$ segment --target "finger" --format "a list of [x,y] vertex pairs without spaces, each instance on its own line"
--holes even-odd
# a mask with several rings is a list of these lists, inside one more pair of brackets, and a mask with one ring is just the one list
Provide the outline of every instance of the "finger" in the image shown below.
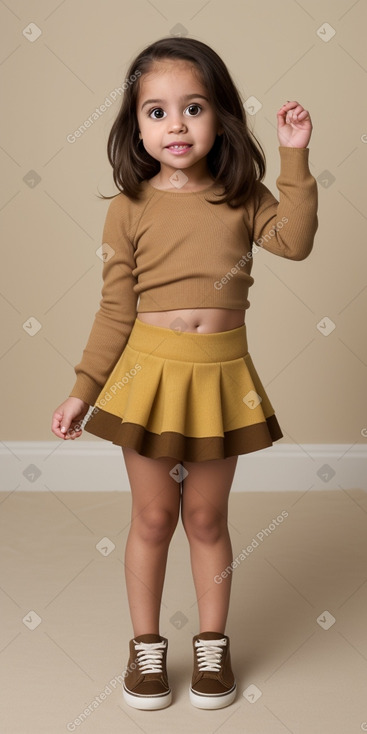
[[68,432],[70,428],[74,423],[72,413],[70,416],[68,413],[64,413],[62,417],[62,419],[60,423],[60,429],[62,433],[66,435]]
[[303,107],[300,105],[297,106],[297,107],[290,111],[290,114],[294,117],[298,117],[305,111]]
[[52,429],[60,426],[60,422],[62,418],[62,413],[55,411],[52,417],[52,423],[51,425]]
[[67,435],[63,432],[61,432],[61,429],[57,427],[54,427],[53,426],[52,431],[57,437],[62,439],[66,439]]
[[67,439],[68,438],[74,439],[74,438],[78,437],[82,434],[81,421],[76,419],[72,421],[71,422],[70,426],[68,429],[65,435]]
[[65,440],[73,440],[76,438],[80,437],[80,436],[82,433],[82,431],[74,431],[71,429],[70,428],[66,434],[61,434],[61,437]]
[[71,432],[67,435],[65,436],[65,440],[74,440],[77,438],[79,438],[82,432],[80,431],[78,432]]
[[293,102],[285,104],[277,113],[278,123],[280,127],[282,127],[289,122],[294,119],[296,119],[292,117],[293,112],[296,108],[290,105],[298,104]]
[[283,127],[285,126],[287,121],[287,117],[288,111],[286,110],[280,109],[277,113],[277,117],[278,127],[282,128]]
[[296,122],[298,118],[296,113],[295,112],[291,110],[292,111],[288,111],[286,115],[286,122],[289,123]]
[[75,436],[76,434],[80,435],[82,432],[82,430],[78,427],[70,427],[67,432],[66,435],[69,437]]
[[299,106],[293,109],[288,111],[286,114],[286,121],[289,122],[296,122],[302,120],[303,120],[307,117],[308,113],[309,112],[305,111],[303,107],[299,105]]
[[298,119],[307,119],[305,118],[309,117],[309,112],[306,110],[304,110],[298,114]]
[[63,416],[64,415],[60,412],[55,412],[52,419],[51,429],[54,434],[61,438],[65,437],[64,436],[64,432],[61,432],[61,423]]
[[288,101],[280,108],[279,112],[285,112],[291,109],[294,109],[299,103],[296,101]]

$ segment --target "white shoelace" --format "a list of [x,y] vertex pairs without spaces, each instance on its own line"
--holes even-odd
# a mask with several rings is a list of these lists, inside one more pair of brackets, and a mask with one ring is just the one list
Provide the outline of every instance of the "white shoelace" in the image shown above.
[[221,667],[221,662],[223,650],[227,643],[225,638],[215,640],[200,640],[195,641],[195,646],[197,650],[198,665],[199,671],[219,672]]
[[164,641],[155,643],[151,643],[135,642],[134,640],[135,648],[137,655],[137,660],[140,670],[143,674],[154,673],[161,673],[162,669],[163,653],[167,644]]

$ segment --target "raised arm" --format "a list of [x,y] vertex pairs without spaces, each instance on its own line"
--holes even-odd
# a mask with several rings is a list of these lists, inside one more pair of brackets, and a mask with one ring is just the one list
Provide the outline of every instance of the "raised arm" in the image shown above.
[[292,260],[303,260],[309,255],[312,249],[315,235],[318,225],[317,213],[318,201],[317,183],[309,170],[308,161],[309,149],[280,146],[280,174],[276,181],[279,192],[279,202],[264,184],[258,183],[257,205],[254,213],[253,228],[253,240],[255,244],[272,253]]
[[317,213],[318,199],[317,182],[310,172],[308,163],[309,155],[308,145],[312,132],[312,122],[308,111],[296,101],[288,101],[277,111],[277,129],[280,158],[280,174],[276,182],[279,193],[279,202],[262,182],[258,184],[256,203],[253,215],[253,242],[276,255],[295,260],[303,260],[311,253],[318,224]]

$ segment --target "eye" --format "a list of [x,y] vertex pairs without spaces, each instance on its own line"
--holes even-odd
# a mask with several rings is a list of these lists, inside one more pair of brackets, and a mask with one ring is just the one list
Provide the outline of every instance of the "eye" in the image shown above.
[[189,116],[197,116],[200,112],[202,108],[200,105],[196,104],[191,104],[190,106],[186,108],[185,112],[188,111],[189,111]]
[[[154,108],[148,112],[148,116],[151,117],[153,117],[153,119],[163,119],[163,115],[165,115],[165,114],[162,108]],[[154,114],[156,113],[159,113],[159,115]]]

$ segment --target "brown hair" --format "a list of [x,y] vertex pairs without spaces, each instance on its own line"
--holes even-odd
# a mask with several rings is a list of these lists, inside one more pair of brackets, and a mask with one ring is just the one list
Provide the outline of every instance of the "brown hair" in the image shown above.
[[129,67],[121,107],[110,131],[107,146],[108,158],[113,168],[113,180],[118,189],[128,196],[135,199],[139,197],[139,183],[152,177],[160,171],[160,163],[147,153],[139,139],[139,129],[136,111],[140,77],[153,69],[155,62],[167,59],[180,59],[194,64],[208,93],[210,101],[214,108],[219,122],[224,131],[221,135],[217,135],[214,143],[207,156],[208,168],[216,183],[220,183],[224,188],[224,195],[213,204],[224,203],[236,208],[244,203],[253,193],[256,181],[260,181],[265,175],[266,165],[264,151],[247,124],[246,115],[240,95],[224,63],[215,51],[202,42],[192,38],[182,37],[165,37],[151,44],[138,54]]

